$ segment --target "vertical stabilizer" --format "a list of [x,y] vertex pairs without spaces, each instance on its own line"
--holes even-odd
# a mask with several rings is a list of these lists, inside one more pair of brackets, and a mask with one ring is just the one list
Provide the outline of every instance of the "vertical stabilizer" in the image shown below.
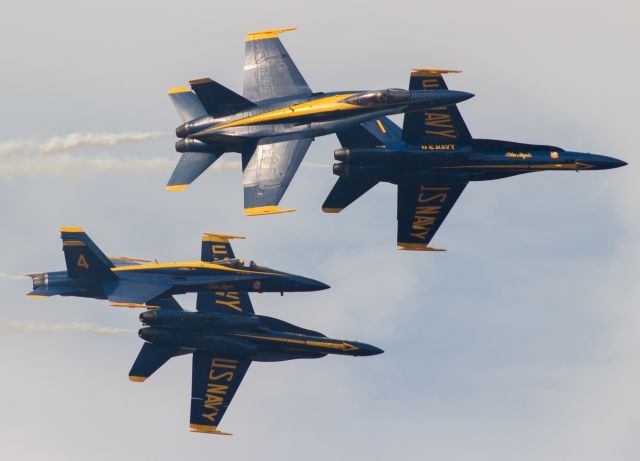
[[108,280],[117,278],[111,270],[114,266],[112,262],[95,244],[84,231],[81,227],[64,227],[60,229],[68,275],[71,278]]

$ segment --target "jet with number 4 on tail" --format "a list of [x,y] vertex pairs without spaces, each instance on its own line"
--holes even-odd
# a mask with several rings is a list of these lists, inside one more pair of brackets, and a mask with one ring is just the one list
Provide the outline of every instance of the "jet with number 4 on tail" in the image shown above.
[[[333,171],[339,178],[322,206],[326,213],[338,213],[381,181],[398,185],[397,206],[397,246],[403,250],[442,251],[429,246],[430,241],[469,182],[499,179],[521,174],[540,171],[577,171],[611,169],[627,165],[624,161],[601,155],[568,151],[553,146],[528,144],[497,140],[473,138],[456,106],[442,106],[405,114],[402,130],[385,116],[337,133],[342,146],[333,154],[338,163],[334,164]],[[429,69],[417,69],[412,72],[409,91],[432,89],[443,90],[447,88],[442,75],[453,71]]]
[[339,131],[377,117],[450,105],[463,101],[473,96],[469,93],[437,89],[417,89],[413,90],[391,89],[368,91],[313,92],[309,87],[279,39],[278,35],[294,27],[250,33],[246,36],[243,94],[239,94],[208,78],[189,81],[191,88],[175,88],[169,91],[169,96],[184,123],[175,130],[180,139],[175,147],[182,155],[167,185],[167,190],[181,190],[186,188],[225,152],[240,152],[242,157],[245,214],[250,216],[295,211],[277,207],[314,138]]
[[331,354],[357,356],[368,356],[383,353],[381,349],[364,343],[328,338],[321,333],[299,327],[278,319],[255,314],[248,294],[235,292],[200,292],[197,297],[196,312],[186,312],[172,297],[157,299],[159,309],[146,311],[140,314],[140,319],[144,326],[138,334],[145,342],[129,373],[129,380],[136,382],[143,382],[171,358],[179,355],[192,354],[192,373],[190,427],[191,431],[212,434],[231,435],[217,429],[252,361],[269,362],[318,358]]
[[81,228],[68,227],[60,229],[67,269],[63,271],[25,274],[32,278],[34,288],[27,296],[39,298],[57,295],[102,299],[108,299],[113,306],[158,308],[155,299],[178,294],[203,291],[276,292],[295,292],[323,290],[329,288],[326,284],[307,278],[271,269],[254,263],[245,265],[244,260],[228,257],[224,259],[217,258],[218,254],[233,255],[229,240],[242,237],[220,234],[204,234],[202,239],[201,260],[196,262],[160,263],[124,257],[107,257]]

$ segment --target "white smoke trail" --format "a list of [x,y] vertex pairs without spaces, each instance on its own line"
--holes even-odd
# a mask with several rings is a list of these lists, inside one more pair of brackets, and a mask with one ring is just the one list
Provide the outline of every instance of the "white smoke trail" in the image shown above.
[[25,276],[9,274],[7,273],[0,272],[0,280],[6,280],[10,281],[21,280],[25,280]]
[[134,330],[100,326],[89,323],[50,324],[49,323],[27,322],[12,321],[5,319],[0,319],[0,329],[11,332],[32,334],[37,335],[64,332],[79,332],[97,335],[112,335],[134,333]]
[[[130,173],[163,172],[168,175],[175,168],[178,159],[164,158],[157,157],[153,158],[125,158],[101,155],[102,156],[80,156],[68,154],[64,154],[54,157],[43,157],[25,156],[21,158],[13,158],[2,160],[0,167],[0,177],[10,178],[19,175],[37,176],[42,175],[64,175],[86,171],[116,173]],[[220,160],[210,168],[213,170],[241,169],[241,163],[237,161],[228,161]]]
[[141,142],[171,136],[172,133],[161,132],[139,133],[132,132],[130,133],[117,133],[113,134],[103,133],[74,133],[60,137],[58,136],[50,138],[42,142],[38,142],[30,140],[11,140],[0,143],[0,157],[29,154],[44,155],[64,154],[80,148],[112,148],[127,143]]
[[317,169],[328,169],[332,168],[332,164],[326,164],[310,162],[304,162],[303,161],[302,166],[306,168]]
[[[138,154],[134,157],[99,154],[79,155],[72,152],[84,148],[103,149],[116,147],[130,143],[138,143],[172,136],[172,133],[159,132],[141,133],[101,133],[75,133],[65,136],[56,136],[40,142],[29,140],[13,140],[0,142],[0,177],[9,178],[21,175],[37,176],[46,175],[63,175],[86,171],[116,173],[131,173],[161,172],[169,174],[174,169],[178,159],[178,155],[169,155],[165,157],[144,157]],[[241,162],[221,159],[210,168],[215,170],[241,169]],[[308,168],[328,169],[331,165],[305,162],[301,166]]]

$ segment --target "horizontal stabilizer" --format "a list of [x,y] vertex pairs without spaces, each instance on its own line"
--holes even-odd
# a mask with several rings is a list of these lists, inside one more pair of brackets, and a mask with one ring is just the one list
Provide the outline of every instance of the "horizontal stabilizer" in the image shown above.
[[49,297],[57,295],[64,295],[76,292],[79,290],[73,287],[40,287],[33,290],[26,295],[27,297],[36,298],[40,298]]
[[193,80],[189,82],[197,97],[208,114],[218,116],[235,113],[255,107],[254,103],[209,78],[204,78]]
[[359,198],[377,184],[377,181],[371,181],[353,180],[341,177],[340,177],[330,192],[322,206],[322,210],[326,213],[338,213]]
[[402,132],[399,126],[385,116],[380,118],[368,121],[341,131],[336,132],[337,137],[343,147],[373,147],[385,145],[391,147],[400,143]]
[[207,113],[202,104],[194,92],[193,92],[187,88],[174,88],[169,91],[169,96],[176,110],[184,123],[194,119],[207,115]]
[[67,269],[69,278],[84,279],[108,280],[117,278],[110,270],[115,266],[112,262],[97,246],[89,237],[82,228],[74,227],[64,227],[60,229]]
[[222,155],[222,152],[218,153],[183,152],[181,157],[167,185],[167,190],[174,191],[185,189]]
[[144,343],[129,373],[129,380],[136,382],[143,382],[162,366],[171,358],[179,353],[179,348],[175,348],[166,346],[149,343]]

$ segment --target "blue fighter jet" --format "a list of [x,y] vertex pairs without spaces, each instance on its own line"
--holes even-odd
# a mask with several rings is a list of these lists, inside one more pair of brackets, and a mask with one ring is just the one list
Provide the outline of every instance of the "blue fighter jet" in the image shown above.
[[186,312],[172,297],[156,300],[161,309],[145,311],[139,315],[143,325],[138,334],[145,342],[129,373],[129,380],[136,382],[143,382],[172,357],[192,353],[192,372],[190,430],[194,432],[225,435],[231,435],[220,431],[218,427],[252,361],[267,362],[320,358],[330,354],[353,356],[369,356],[383,353],[381,349],[365,343],[327,338],[321,333],[299,327],[275,318],[255,314],[248,294],[235,292],[199,292],[197,300],[197,312]]
[[[318,332],[302,328],[275,318],[255,314],[248,294],[234,291],[207,291],[197,293],[196,312],[185,311],[172,296],[164,296],[154,300],[159,309],[145,311],[139,315],[143,326],[139,331],[139,337],[145,341],[129,373],[129,379],[134,382],[143,382],[171,358],[192,353],[192,373],[190,431],[202,433],[230,435],[217,429],[252,361],[269,362],[320,358],[330,354],[353,356],[369,356],[383,353],[381,349],[361,342],[332,339]],[[208,247],[205,253],[217,263],[236,259],[229,243],[215,242],[216,247],[213,253]]]
[[472,97],[470,93],[436,89],[417,89],[413,90],[391,89],[367,91],[312,92],[278,37],[281,33],[294,28],[279,29],[249,33],[246,38],[243,92],[242,96],[209,78],[190,80],[190,88],[175,88],[169,91],[169,95],[183,122],[175,131],[180,140],[176,144],[176,150],[182,154],[166,189],[173,191],[185,189],[225,152],[240,152],[242,157],[245,214],[250,216],[295,211],[277,207],[314,138],[340,131],[370,119],[387,115],[415,111],[458,103]]
[[279,292],[295,292],[323,290],[330,287],[318,281],[260,266],[253,262],[247,265],[243,260],[234,258],[220,259],[217,255],[231,253],[230,240],[243,237],[220,234],[203,234],[200,261],[194,262],[162,263],[124,257],[107,257],[81,228],[65,227],[60,230],[67,271],[28,273],[33,283],[33,290],[26,296],[40,298],[58,295],[102,299],[108,299],[113,306],[159,308],[154,300],[171,295],[202,291]]
[[[430,241],[469,182],[498,179],[538,171],[580,171],[609,169],[624,166],[626,162],[608,156],[568,151],[552,146],[473,138],[456,106],[442,106],[405,114],[402,130],[385,116],[337,134],[342,146],[333,153],[338,163],[334,164],[333,171],[339,178],[322,206],[326,213],[338,213],[381,181],[398,185],[397,212],[397,246],[402,250],[443,251],[429,246]],[[447,90],[443,75],[453,71],[429,69],[413,70],[410,81],[410,91],[425,90]]]

